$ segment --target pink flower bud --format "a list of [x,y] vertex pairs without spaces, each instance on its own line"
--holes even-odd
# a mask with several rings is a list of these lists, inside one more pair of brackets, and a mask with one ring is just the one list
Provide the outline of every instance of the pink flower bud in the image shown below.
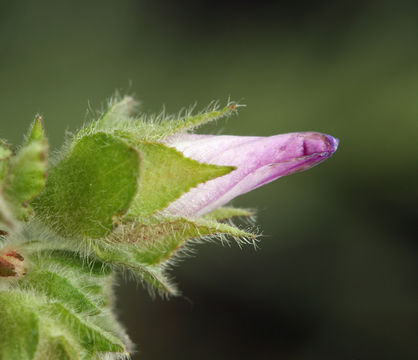
[[338,140],[331,136],[314,132],[284,134],[267,137],[253,137],[201,135],[183,134],[166,138],[165,144],[175,148],[188,157],[200,162],[218,165],[235,166],[237,169],[226,175],[203,183],[192,189],[171,204],[163,211],[167,214],[181,216],[201,216],[225,204],[236,197],[283,176],[292,174],[309,169],[327,159],[335,152],[338,146]]

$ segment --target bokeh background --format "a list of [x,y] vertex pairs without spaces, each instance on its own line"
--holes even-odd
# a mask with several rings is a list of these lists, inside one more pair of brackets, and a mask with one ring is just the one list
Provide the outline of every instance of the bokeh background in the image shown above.
[[261,135],[310,130],[329,133],[341,139],[340,148],[332,159],[310,171],[282,179],[233,201],[236,206],[259,208],[259,225],[264,234],[260,249],[202,245],[196,257],[187,259],[173,272],[185,296],[167,301],[150,299],[147,293],[131,281],[117,287],[119,315],[139,349],[134,359],[348,359],[417,359],[418,319],[416,278],[418,174],[418,8],[416,1],[310,1],[178,0],[60,1],[0,0],[0,136],[18,145],[36,113],[42,113],[53,149],[57,149],[63,140],[65,131],[79,128],[86,119],[86,108],[99,109],[115,91],[136,95],[143,103],[144,112],[175,111],[196,102],[199,109],[215,99],[225,102],[230,97],[248,105],[235,117],[204,128],[201,132]]

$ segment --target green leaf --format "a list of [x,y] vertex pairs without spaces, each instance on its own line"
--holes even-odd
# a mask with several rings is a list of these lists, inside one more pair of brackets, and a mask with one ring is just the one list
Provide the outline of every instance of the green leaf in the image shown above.
[[44,134],[40,116],[36,118],[26,142],[16,155],[10,159],[10,167],[4,190],[5,198],[10,205],[11,210],[19,220],[26,220],[30,213],[28,205],[31,200],[44,188],[47,165],[46,154],[48,146]]
[[131,133],[136,138],[139,140],[152,141],[160,141],[164,139],[168,136],[192,130],[202,125],[236,113],[238,105],[234,103],[230,103],[226,106],[220,109],[216,102],[210,105],[205,109],[197,114],[192,114],[192,109],[184,111],[183,114],[176,116],[166,116],[164,112],[156,117],[145,118],[144,116],[138,120],[132,121],[130,125],[126,124],[123,128]]
[[140,277],[142,281],[148,288],[148,290],[151,296],[154,296],[156,292],[163,297],[175,296],[179,296],[180,292],[177,288],[172,282],[165,274],[162,268],[157,266],[155,267],[147,266],[138,268],[137,273]]
[[151,294],[157,292],[164,296],[176,296],[180,293],[177,289],[165,275],[163,269],[157,266],[147,266],[147,264],[141,263],[135,258],[135,247],[130,244],[118,243],[113,242],[108,239],[101,239],[99,240],[93,240],[89,241],[88,248],[102,261],[115,266],[122,271],[127,271],[136,276],[144,283],[148,286]]
[[21,288],[28,289],[32,289],[41,293],[47,296],[51,299],[57,300],[70,307],[77,312],[86,312],[90,314],[97,314],[101,311],[96,305],[91,302],[87,296],[83,294],[79,289],[66,278],[56,273],[45,270],[40,270],[36,271],[31,271],[20,284]]
[[34,123],[28,137],[27,142],[40,141],[44,141],[45,139],[45,133],[42,122],[42,118],[40,115],[36,115],[35,118]]
[[[22,306],[32,310],[39,318],[39,344],[34,360],[65,359],[98,359],[100,354],[107,352],[113,353],[118,358],[127,358],[126,348],[131,344],[124,331],[110,311],[110,301],[112,276],[109,275],[110,267],[97,260],[92,264],[93,258],[84,256],[68,250],[48,250],[48,244],[41,242],[25,248],[25,256],[31,264],[27,275],[12,282],[7,293],[16,293],[21,295],[24,302]],[[0,295],[0,330],[3,318],[1,308],[3,301]],[[12,319],[6,319],[6,323],[9,327]],[[0,351],[2,337],[0,332]],[[23,338],[27,335],[22,333]]]
[[223,117],[229,116],[235,113],[238,106],[236,103],[230,103],[226,106],[220,109],[218,107],[216,103],[214,105],[210,106],[205,110],[195,115],[188,113],[182,118],[165,122],[161,124],[169,134],[172,135],[178,133],[192,130],[202,125],[210,122],[215,121]]
[[216,221],[226,220],[230,219],[234,217],[252,217],[255,215],[253,211],[248,209],[244,209],[229,207],[221,207],[216,209],[205,215],[204,214],[204,218],[211,220],[218,220]]
[[117,96],[109,101],[108,107],[98,119],[98,120],[92,122],[78,131],[74,136],[73,141],[76,143],[85,136],[94,134],[98,132],[104,132],[112,134],[114,130],[131,129],[140,123],[142,123],[129,117],[137,106],[137,103],[134,98],[127,96],[121,98]]
[[33,360],[35,354],[38,346],[39,338],[39,321],[38,317],[33,311],[24,295],[20,293],[11,291],[0,291],[0,359],[5,360]]
[[97,120],[83,128],[75,135],[74,140],[76,142],[85,136],[102,131],[113,134],[118,131],[122,131],[126,132],[139,141],[159,142],[168,136],[178,133],[189,131],[204,124],[236,113],[237,109],[239,105],[233,102],[229,103],[221,109],[215,101],[202,111],[196,114],[192,113],[193,109],[183,111],[177,115],[166,115],[164,111],[157,115],[153,115],[141,114],[136,117],[132,117],[132,113],[135,109],[137,104],[133,98],[128,96],[121,99],[117,96],[110,102],[108,110]]
[[152,215],[155,212],[164,208],[170,203],[192,188],[203,182],[225,175],[234,170],[236,168],[229,166],[219,166],[201,163],[185,157],[177,150],[158,143],[137,142],[133,145],[140,151],[142,158],[141,174],[139,190],[129,210],[127,215],[131,217]]
[[[109,305],[111,301],[112,270],[110,266],[105,264],[96,258],[85,256],[81,257],[81,255],[75,251],[61,250],[45,250],[32,254],[31,259],[38,267],[45,269],[49,269],[54,272],[58,269],[63,272],[63,276],[81,293],[83,301],[79,302],[81,306],[86,300],[94,307],[83,310],[97,312],[97,307],[101,308]],[[69,296],[72,291],[68,291]]]
[[84,295],[99,308],[107,306],[110,304],[112,288],[112,270],[110,266],[105,264],[96,258],[85,256],[81,257],[80,254],[74,251],[62,250],[56,250],[52,251],[41,251],[35,256],[39,259],[38,266],[44,267],[48,267],[53,270],[58,266],[63,270],[67,277],[78,289]]
[[210,238],[217,237],[222,241],[230,237],[234,238],[239,244],[246,243],[254,243],[257,236],[229,225],[203,219],[192,221],[188,219],[180,218],[167,219],[161,218],[142,218],[130,223],[123,223],[105,239],[89,241],[88,248],[95,253],[97,257],[106,263],[115,265],[122,270],[129,271],[140,278],[148,287],[151,293],[157,292],[163,295],[178,295],[179,293],[177,289],[166,276],[164,271],[166,262],[176,255],[183,254],[188,244],[206,237]]
[[85,318],[78,315],[66,308],[61,303],[50,303],[48,304],[41,305],[42,310],[51,318],[56,322],[56,326],[60,326],[70,332],[73,336],[86,351],[90,353],[106,351],[107,352],[125,353],[126,352],[124,344],[117,338],[111,334],[92,323]]
[[138,189],[139,166],[140,162],[138,152],[123,141],[105,133],[96,133],[96,134],[83,137],[73,148],[69,156],[64,159],[50,170],[45,189],[33,204],[37,213],[45,223],[53,227],[56,231],[64,236],[74,236],[81,235],[86,237],[97,238],[104,236],[114,227],[114,221],[126,212]]
[[106,112],[92,125],[96,131],[101,130],[106,130],[121,127],[121,125],[125,125],[126,120],[128,120],[130,115],[133,111],[137,105],[137,104],[133,97],[129,96],[126,96],[119,100],[117,98],[110,103],[108,108]]
[[231,236],[239,242],[243,240],[248,241],[252,241],[256,239],[256,235],[228,225],[206,220],[192,220],[181,218],[175,218],[173,219],[155,219],[147,221],[144,219],[140,222],[121,225],[115,232],[110,235],[111,240],[120,242],[126,246],[134,256],[136,261],[141,264],[148,265],[157,265],[171,258],[189,242],[193,239],[198,240],[206,236],[214,237]]
[[41,250],[37,255],[37,257],[45,261],[52,262],[61,266],[72,269],[80,274],[80,276],[84,275],[90,278],[102,277],[110,275],[112,271],[110,267],[99,260],[91,257],[81,257],[80,254],[74,251],[57,249],[49,250]]

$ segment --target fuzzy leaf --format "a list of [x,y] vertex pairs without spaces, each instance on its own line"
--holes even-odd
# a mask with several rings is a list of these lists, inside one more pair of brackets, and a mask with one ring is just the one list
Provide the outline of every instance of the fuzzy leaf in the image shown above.
[[178,133],[192,130],[202,125],[219,119],[226,116],[229,116],[235,112],[236,112],[237,104],[235,103],[231,103],[226,106],[220,109],[216,105],[211,108],[210,107],[205,111],[200,112],[199,114],[193,115],[189,113],[183,118],[164,122],[162,125],[165,129],[164,128],[165,132],[171,135]]
[[120,224],[118,228],[105,239],[90,241],[87,247],[93,251],[100,260],[106,263],[115,265],[136,275],[147,285],[151,293],[157,292],[163,295],[179,295],[178,291],[164,273],[164,264],[176,254],[178,250],[182,250],[189,241],[207,236],[223,238],[224,236],[236,239],[239,244],[246,242],[255,242],[256,234],[249,233],[229,225],[201,219],[195,222],[184,218],[169,219],[143,218],[136,222]]
[[138,268],[137,273],[140,277],[142,281],[148,288],[149,293],[153,296],[157,292],[160,296],[164,297],[175,296],[179,296],[180,292],[174,284],[168,279],[163,270],[159,267],[154,267],[149,266]]
[[127,96],[121,99],[117,97],[111,101],[108,108],[98,120],[83,128],[75,135],[74,139],[76,142],[87,135],[102,131],[113,134],[119,131],[123,131],[140,141],[159,142],[169,136],[179,133],[189,131],[206,123],[234,114],[239,105],[231,101],[227,106],[220,108],[216,102],[212,103],[205,109],[197,114],[192,114],[192,109],[184,111],[178,115],[166,115],[164,111],[156,116],[154,115],[138,114],[140,115],[132,118],[132,113],[135,109],[137,104],[132,97]]
[[218,220],[216,221],[226,220],[230,219],[234,217],[252,217],[254,216],[254,212],[250,210],[230,207],[220,207],[205,215],[204,218],[211,220]]
[[130,114],[132,113],[138,103],[130,96],[126,96],[121,99],[111,102],[107,110],[93,125],[95,130],[105,130],[114,129],[120,127],[125,121],[129,119]]
[[99,313],[100,309],[88,299],[89,298],[76,288],[68,279],[56,273],[45,270],[39,270],[37,271],[31,271],[26,277],[21,285],[22,288],[32,289],[44,294],[50,298],[58,301],[70,307],[77,312],[88,312],[90,315]]
[[37,213],[45,223],[53,227],[56,231],[64,236],[74,236],[81,235],[87,237],[98,238],[104,236],[113,228],[115,219],[126,212],[137,190],[139,173],[139,156],[136,150],[121,140],[104,133],[96,133],[96,134],[84,137],[74,146],[70,155],[50,170],[45,190],[36,200],[33,205]]
[[236,168],[228,166],[219,166],[201,163],[185,157],[179,152],[162,144],[154,143],[138,142],[133,145],[140,151],[142,157],[140,185],[139,190],[129,210],[127,215],[131,217],[142,216],[147,216],[166,207],[170,203],[192,188],[199,184],[223,175],[227,174]]
[[44,141],[45,139],[45,133],[42,122],[42,119],[40,115],[36,115],[33,126],[32,127],[28,137],[27,142],[38,141]]
[[81,257],[79,253],[67,250],[39,251],[32,259],[40,268],[48,268],[54,271],[59,266],[66,278],[71,280],[72,285],[81,293],[84,299],[80,304],[81,306],[86,299],[93,304],[93,309],[86,308],[82,311],[90,311],[97,312],[97,307],[101,308],[109,305],[111,295],[112,271],[110,267],[97,259],[92,258],[87,256]]
[[31,308],[23,295],[17,292],[7,291],[0,291],[0,359],[5,360],[33,360],[36,351],[38,346],[39,338],[39,321],[38,317]]
[[47,142],[44,134],[40,116],[36,118],[26,142],[16,155],[10,159],[10,167],[4,189],[5,197],[9,203],[12,211],[18,219],[22,220],[27,219],[30,213],[28,206],[29,202],[44,188],[45,182],[47,163],[46,157],[47,147]]
[[98,352],[108,351],[117,353],[118,358],[126,357],[125,349],[130,343],[123,329],[109,310],[111,303],[112,278],[110,267],[91,257],[67,250],[50,250],[44,247],[45,243],[36,244],[32,247],[27,248],[25,253],[31,264],[30,270],[27,275],[14,283],[13,287],[30,293],[33,297],[30,301],[32,307],[36,310],[40,317],[41,333],[40,349],[36,353],[36,360],[55,359],[96,359]]
[[74,251],[66,250],[55,249],[53,250],[42,250],[36,255],[43,260],[55,263],[66,268],[70,268],[90,278],[102,277],[110,275],[112,272],[111,268],[102,262],[98,260],[91,257],[81,257],[80,254]]
[[121,98],[117,96],[111,100],[107,108],[99,118],[81,129],[74,135],[73,141],[76,143],[84,137],[99,132],[105,132],[109,134],[113,134],[115,130],[127,130],[131,131],[144,123],[130,118],[130,115],[137,106],[137,102],[132,97],[128,96]]
[[152,294],[156,291],[162,295],[175,296],[180,293],[177,289],[164,274],[163,269],[157,266],[148,266],[145,264],[138,261],[135,256],[135,246],[122,243],[117,243],[104,239],[94,240],[89,242],[88,248],[92,250],[99,259],[107,264],[111,264],[124,271],[128,271],[135,276],[139,277],[141,281],[148,285],[149,290]]
[[144,219],[140,222],[122,225],[113,233],[111,234],[110,239],[124,243],[130,250],[139,264],[150,265],[157,265],[169,259],[189,241],[193,239],[197,239],[207,236],[230,236],[240,241],[240,239],[256,239],[255,235],[225,224],[221,224],[214,221],[210,221],[198,220],[194,221],[182,218],[177,218],[173,219],[155,219],[151,222]]
[[41,306],[42,310],[56,320],[56,326],[67,327],[71,333],[78,341],[83,348],[90,353],[106,351],[109,352],[125,353],[125,349],[123,343],[117,338],[111,334],[95,325],[86,319],[81,317],[69,310],[59,303],[49,303]]

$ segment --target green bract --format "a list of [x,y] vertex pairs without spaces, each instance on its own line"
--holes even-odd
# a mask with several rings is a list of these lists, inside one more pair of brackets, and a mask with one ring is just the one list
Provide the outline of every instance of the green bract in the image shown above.
[[41,219],[61,234],[68,237],[81,235],[87,237],[97,238],[106,235],[113,227],[114,222],[127,211],[138,189],[140,157],[138,152],[128,144],[110,135],[103,133],[97,133],[84,137],[75,144],[68,155],[49,171],[45,190],[34,202],[34,206]]
[[130,217],[151,215],[157,211],[162,209],[193,187],[199,184],[226,174],[234,170],[234,167],[219,166],[200,163],[194,160],[186,158],[178,151],[161,144],[155,143],[136,142],[135,146],[141,153],[143,161],[141,170],[141,174],[139,190],[133,201],[128,213]]
[[37,117],[23,145],[15,151],[4,142],[0,142],[0,360],[44,360],[119,359],[128,358],[132,347],[128,337],[113,315],[112,286],[117,271],[130,272],[148,287],[151,294],[158,293],[164,296],[180,294],[166,274],[166,270],[194,244],[209,239],[235,239],[238,243],[253,242],[257,238],[253,233],[241,230],[229,223],[220,222],[237,216],[252,217],[251,211],[226,207],[217,209],[203,217],[189,218],[164,215],[163,209],[191,189],[202,183],[230,173],[236,168],[229,166],[219,166],[197,162],[161,142],[165,137],[190,130],[204,123],[232,114],[237,107],[233,104],[220,108],[213,106],[195,116],[189,111],[176,117],[132,115],[135,105],[133,98],[127,97],[111,102],[105,112],[70,138],[52,164],[48,164],[48,146],[40,117]]

